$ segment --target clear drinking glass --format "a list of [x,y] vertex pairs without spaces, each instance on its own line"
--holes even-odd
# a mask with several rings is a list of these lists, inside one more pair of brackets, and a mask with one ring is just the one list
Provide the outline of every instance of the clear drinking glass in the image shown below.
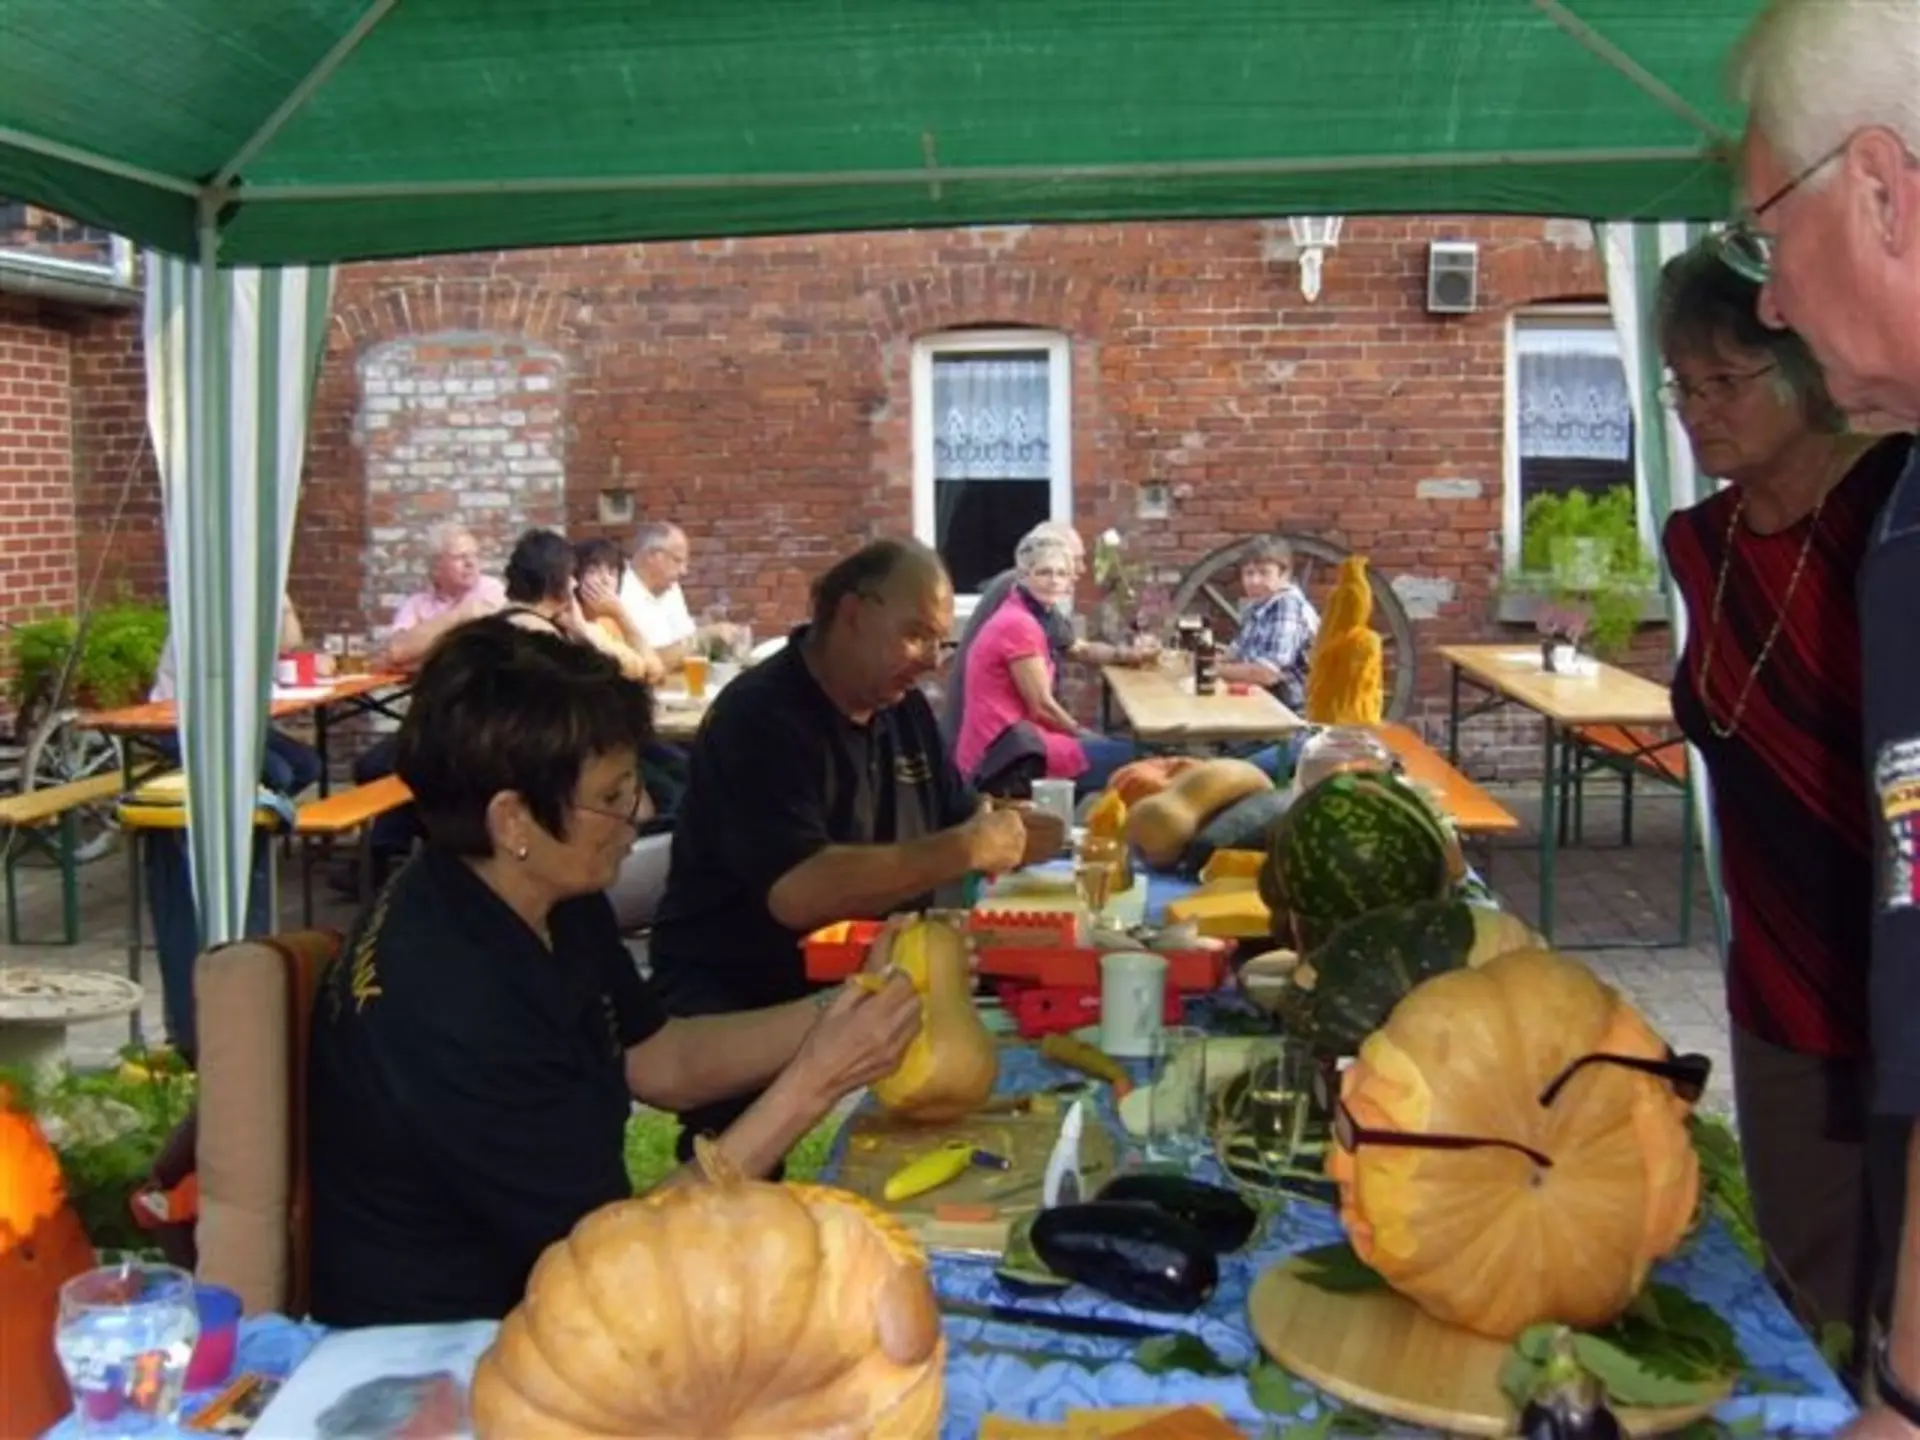
[[1209,1151],[1208,1122],[1207,1034],[1196,1026],[1163,1027],[1156,1049],[1153,1084],[1149,1092],[1149,1118],[1146,1150],[1149,1160],[1176,1162],[1186,1167]]
[[99,1267],[70,1279],[61,1287],[54,1343],[71,1389],[79,1432],[88,1436],[132,1437],[172,1433],[179,1413],[185,1376],[199,1332],[193,1277],[177,1267],[159,1264],[128,1263]]
[[1100,924],[1113,895],[1121,888],[1126,861],[1125,843],[1109,837],[1087,836],[1081,840],[1074,862],[1074,876],[1078,897],[1085,908],[1090,922]]
[[1304,1137],[1311,1108],[1311,1053],[1303,1043],[1284,1036],[1259,1040],[1247,1054],[1244,1074],[1233,1083],[1231,1101],[1221,1119],[1220,1154],[1229,1174],[1240,1183],[1254,1189],[1274,1188],[1294,1165]]

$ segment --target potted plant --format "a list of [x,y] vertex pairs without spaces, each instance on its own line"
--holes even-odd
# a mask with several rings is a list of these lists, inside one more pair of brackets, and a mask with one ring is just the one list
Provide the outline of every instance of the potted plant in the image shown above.
[[1586,633],[1591,617],[1590,610],[1583,605],[1550,602],[1539,606],[1535,612],[1535,624],[1542,638],[1542,668],[1549,673],[1571,673],[1575,671],[1580,641]]
[[[91,708],[112,708],[142,701],[152,683],[169,624],[165,607],[122,602],[102,607],[93,614],[64,702]],[[74,616],[55,616],[12,628],[12,697],[17,714],[27,714],[51,703],[78,629]]]
[[1132,614],[1137,592],[1135,569],[1126,561],[1123,538],[1117,529],[1108,528],[1096,539],[1091,564],[1094,581],[1101,594],[1095,617],[1095,638],[1109,644],[1124,645],[1132,638]]
[[[1520,574],[1507,576],[1506,589],[1534,596],[1535,608],[1550,607],[1563,613],[1578,608],[1586,616],[1582,633],[1589,653],[1604,658],[1622,654],[1630,645],[1655,582],[1655,565],[1641,537],[1633,491],[1621,484],[1597,496],[1583,489],[1535,495],[1525,509]],[[1550,627],[1536,623],[1545,640]]]

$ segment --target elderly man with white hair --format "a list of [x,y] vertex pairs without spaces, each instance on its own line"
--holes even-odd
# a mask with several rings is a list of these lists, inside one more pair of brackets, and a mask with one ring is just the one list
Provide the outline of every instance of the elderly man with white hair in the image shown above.
[[677,666],[704,641],[712,638],[728,644],[737,642],[739,628],[724,622],[700,626],[693,620],[681,584],[690,564],[690,546],[684,530],[668,521],[651,521],[638,527],[629,565],[621,580],[617,599],[660,662],[670,669]]
[[[1722,240],[1723,258],[1761,284],[1761,317],[1799,332],[1820,362],[1834,401],[1851,414],[1920,425],[1920,0],[1776,0],[1755,21],[1737,57],[1737,85],[1750,110],[1741,170],[1746,209]],[[1891,1325],[1872,1350],[1875,1402],[1846,1433],[1855,1437],[1920,1436],[1920,1147],[1913,1140],[1920,1103],[1920,669],[1913,660],[1920,608],[1920,461],[1912,461],[1881,511],[1859,580],[1865,727],[1878,868],[1871,946],[1872,1042],[1878,1109],[1905,1142],[1869,1144],[1878,1165],[1876,1200],[1902,1222]],[[1898,1198],[1904,1147],[1905,1201]]]
[[494,613],[506,604],[503,582],[481,572],[478,543],[470,530],[456,521],[433,525],[427,532],[428,587],[407,597],[396,609],[378,666],[382,670],[412,672],[443,635],[462,623]]

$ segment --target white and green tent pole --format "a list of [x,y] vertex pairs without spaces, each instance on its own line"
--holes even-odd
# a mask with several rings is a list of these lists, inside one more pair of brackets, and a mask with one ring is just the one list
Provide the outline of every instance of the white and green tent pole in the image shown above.
[[[1596,223],[1594,230],[1604,261],[1609,303],[1629,384],[1646,506],[1656,538],[1669,515],[1711,496],[1719,483],[1699,473],[1679,418],[1662,403],[1659,394],[1664,368],[1657,337],[1655,309],[1662,266],[1708,235],[1710,226],[1697,222]],[[1730,923],[1719,868],[1717,832],[1713,822],[1709,782],[1697,751],[1688,750],[1697,833],[1701,841],[1720,953],[1725,958]],[[1670,583],[1665,586],[1674,656],[1682,654],[1687,634],[1685,607],[1677,590]]]
[[222,944],[245,934],[256,797],[312,395],[329,313],[334,271],[323,268],[222,269],[217,265],[217,232],[202,224],[198,258],[147,252],[144,337],[149,421],[162,482],[171,633],[178,673],[179,735],[186,774],[191,868],[204,945]]

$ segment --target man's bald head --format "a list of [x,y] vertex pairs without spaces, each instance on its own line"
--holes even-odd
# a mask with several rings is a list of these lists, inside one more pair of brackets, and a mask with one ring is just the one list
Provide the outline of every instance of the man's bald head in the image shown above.
[[952,587],[944,563],[934,549],[915,539],[890,537],[874,541],[839,561],[817,579],[812,588],[812,619],[818,633],[831,629],[846,600],[911,601],[944,593],[950,606]]

